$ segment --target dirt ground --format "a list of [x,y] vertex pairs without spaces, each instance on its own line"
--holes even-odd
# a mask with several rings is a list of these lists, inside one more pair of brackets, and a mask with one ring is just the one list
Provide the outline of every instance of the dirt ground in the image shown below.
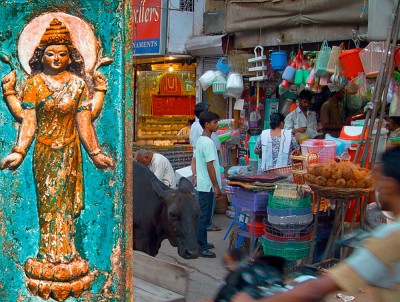
[[[157,257],[164,260],[181,265],[187,268],[190,273],[189,288],[187,298],[187,302],[203,302],[212,299],[220,286],[227,272],[222,263],[223,256],[228,249],[229,244],[228,240],[222,240],[232,220],[224,215],[214,215],[214,223],[222,228],[222,231],[216,232],[208,232],[208,241],[213,243],[216,247],[213,251],[217,254],[217,258],[212,259],[206,258],[201,258],[189,260],[186,260],[178,256],[176,249],[171,246],[166,239],[163,243],[161,249]],[[362,289],[356,294],[354,295],[355,299],[354,301],[365,302],[373,302],[370,289],[367,287]],[[336,297],[336,293],[335,293],[328,296],[325,300],[327,302],[338,302],[343,301]],[[340,293],[347,295],[344,291],[340,291]]]

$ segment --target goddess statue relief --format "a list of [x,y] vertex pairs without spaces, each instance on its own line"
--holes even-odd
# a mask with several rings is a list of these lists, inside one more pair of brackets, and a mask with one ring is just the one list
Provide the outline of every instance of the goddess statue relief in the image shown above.
[[65,300],[70,296],[79,297],[90,285],[93,279],[93,274],[89,272],[88,261],[80,257],[76,250],[74,242],[74,219],[79,216],[84,204],[81,144],[89,155],[95,166],[100,169],[114,168],[114,161],[101,151],[92,121],[99,114],[107,89],[107,83],[103,74],[96,70],[93,77],[94,89],[93,97],[89,99],[88,86],[83,78],[85,70],[83,57],[75,47],[69,30],[65,24],[54,18],[46,29],[29,62],[31,76],[26,80],[21,97],[16,90],[16,72],[12,71],[2,79],[3,96],[11,113],[20,124],[17,141],[11,152],[1,161],[1,169],[15,170],[21,164],[32,142],[36,136],[33,154],[33,167],[36,190],[40,235],[37,258],[29,258],[24,265],[28,289],[34,294],[46,299],[50,297],[57,300]]

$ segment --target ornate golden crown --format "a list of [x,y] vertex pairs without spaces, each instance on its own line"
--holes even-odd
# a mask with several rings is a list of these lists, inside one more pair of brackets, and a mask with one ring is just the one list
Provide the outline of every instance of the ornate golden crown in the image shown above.
[[39,46],[60,45],[72,45],[72,41],[69,30],[67,28],[62,22],[55,18],[50,24],[50,26],[46,28],[46,30],[42,37],[40,41]]

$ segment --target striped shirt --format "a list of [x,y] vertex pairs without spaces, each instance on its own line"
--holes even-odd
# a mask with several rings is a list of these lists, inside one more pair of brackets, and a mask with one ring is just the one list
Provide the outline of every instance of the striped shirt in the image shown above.
[[356,249],[351,256],[330,270],[329,275],[341,289],[350,292],[356,292],[361,286],[370,285],[373,287],[375,301],[384,302],[396,302],[400,301],[400,219],[396,222],[391,224],[382,225],[374,230],[369,238],[364,241],[363,247]]

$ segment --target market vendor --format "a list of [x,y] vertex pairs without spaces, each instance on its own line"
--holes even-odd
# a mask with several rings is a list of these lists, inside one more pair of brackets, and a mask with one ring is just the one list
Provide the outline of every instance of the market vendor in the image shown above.
[[278,168],[292,164],[289,155],[294,150],[299,149],[299,145],[292,134],[292,130],[284,130],[284,118],[282,114],[278,113],[273,113],[270,118],[270,129],[263,130],[256,142],[254,153],[259,155],[261,159],[259,170],[262,173],[271,168]]
[[321,106],[320,114],[320,118],[323,128],[324,134],[329,134],[334,137],[339,137],[341,131],[344,125],[344,116],[343,103],[345,95],[344,87],[340,90],[331,92],[330,98]]
[[317,132],[322,129],[321,125],[317,124],[317,120],[316,113],[309,110],[311,105],[312,95],[311,91],[306,90],[302,90],[298,97],[298,106],[291,112],[286,116],[284,123],[284,128],[288,130],[292,130],[292,134],[296,137],[297,141],[303,140],[309,138],[316,138],[323,133]]
[[371,232],[370,236],[345,260],[336,265],[321,277],[296,285],[294,289],[284,293],[279,293],[272,297],[254,300],[246,293],[239,293],[232,298],[231,302],[255,302],[294,301],[299,302],[320,301],[327,295],[338,290],[344,290],[350,293],[358,292],[361,286],[370,285],[375,301],[384,302],[399,301],[400,291],[400,242],[400,147],[396,147],[387,150],[382,156],[382,164],[376,167],[376,189],[379,193],[379,202],[383,211],[391,211],[397,219],[389,224],[383,224]]
[[389,137],[392,138],[396,137],[400,137],[400,116],[389,116],[387,119],[390,132],[390,133]]

